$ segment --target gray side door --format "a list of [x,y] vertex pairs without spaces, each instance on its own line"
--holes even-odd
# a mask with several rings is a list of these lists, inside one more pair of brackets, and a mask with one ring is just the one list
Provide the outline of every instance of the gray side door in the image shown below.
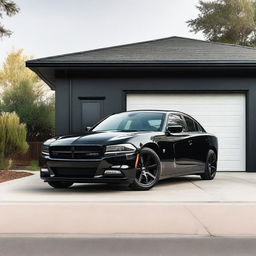
[[103,106],[104,100],[82,100],[81,103],[82,116],[81,119],[81,130],[84,131],[85,127],[91,127],[101,120],[104,116],[104,104]]

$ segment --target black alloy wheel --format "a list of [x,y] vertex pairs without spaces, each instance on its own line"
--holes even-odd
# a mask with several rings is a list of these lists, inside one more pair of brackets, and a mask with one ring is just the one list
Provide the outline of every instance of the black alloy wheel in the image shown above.
[[160,169],[161,167],[159,158],[155,151],[149,148],[143,148],[140,153],[139,156],[139,160],[138,162],[136,176],[134,182],[130,185],[132,189],[137,190],[148,190],[151,188],[158,182],[160,174]]
[[207,155],[205,167],[205,171],[202,175],[201,173],[201,178],[204,180],[212,180],[216,176],[217,168],[217,158],[216,154],[213,150],[209,150],[208,154]]
[[51,187],[60,189],[61,188],[68,188],[74,184],[72,182],[68,182],[54,181],[50,181],[52,182],[48,182],[48,183]]

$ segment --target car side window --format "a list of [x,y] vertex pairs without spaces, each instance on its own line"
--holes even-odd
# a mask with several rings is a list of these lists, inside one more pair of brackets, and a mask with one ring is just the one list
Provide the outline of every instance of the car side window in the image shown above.
[[198,124],[200,123],[195,122],[196,130],[197,131],[202,132],[202,129],[200,125]]
[[187,127],[187,131],[189,132],[193,132],[198,131],[198,127],[196,123],[190,118],[186,116],[184,116],[185,122],[186,120]]
[[185,123],[181,116],[176,114],[169,114],[168,119],[168,126],[179,125],[181,125],[185,130],[186,126]]

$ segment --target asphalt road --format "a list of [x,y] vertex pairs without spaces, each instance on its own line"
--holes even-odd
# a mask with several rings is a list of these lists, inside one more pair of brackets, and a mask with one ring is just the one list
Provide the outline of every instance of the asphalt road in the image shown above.
[[125,256],[132,255],[149,256],[153,255],[155,256],[168,255],[182,256],[186,255],[193,256],[213,256],[221,255],[226,256],[255,255],[256,249],[256,238],[251,238],[247,237],[243,238],[239,237],[234,238],[228,237],[179,237],[157,236],[126,236],[92,237],[86,236],[74,237],[60,236],[46,237],[48,236],[41,237],[37,236],[33,237],[18,237],[20,236],[4,237],[3,234],[0,238],[0,256],[70,256],[90,255],[113,256]]

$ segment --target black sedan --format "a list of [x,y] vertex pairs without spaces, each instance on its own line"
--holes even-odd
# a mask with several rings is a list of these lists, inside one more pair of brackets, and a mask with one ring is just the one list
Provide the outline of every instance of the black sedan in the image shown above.
[[146,111],[134,111],[115,114],[108,117],[91,128],[81,135],[63,136],[54,138],[46,141],[43,146],[40,162],[41,172],[40,170],[41,178],[55,188],[68,188],[74,183],[94,183],[98,182],[103,183],[116,183],[125,182],[129,184],[132,189],[139,190],[147,190],[151,188],[161,179],[178,176],[195,174],[200,175],[203,180],[210,180],[215,177],[217,169],[218,141],[215,136],[207,133],[203,127],[194,119],[190,116],[184,113],[176,111],[166,111],[148,110]]

